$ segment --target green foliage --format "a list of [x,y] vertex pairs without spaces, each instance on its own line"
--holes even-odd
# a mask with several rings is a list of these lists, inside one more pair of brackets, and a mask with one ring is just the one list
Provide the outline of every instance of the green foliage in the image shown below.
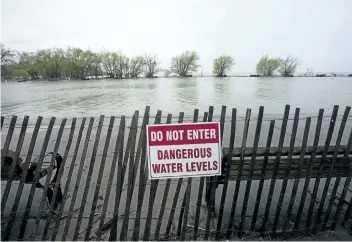
[[40,76],[42,71],[42,65],[39,60],[38,55],[37,57],[36,53],[30,52],[19,52],[18,55],[19,60],[18,65],[18,69],[21,69],[25,71],[31,78],[32,79],[39,79]]
[[29,78],[30,76],[25,70],[21,69],[12,69],[12,76],[18,78]]
[[276,73],[275,72],[280,66],[282,62],[283,61],[279,58],[270,58],[266,55],[261,58],[256,67],[256,70],[258,75],[267,76],[272,76]]
[[43,72],[43,76],[50,79],[52,78],[56,79],[59,78],[63,78],[64,67],[63,63],[67,60],[65,58],[64,51],[61,49],[46,49],[42,50],[39,50],[36,55],[37,62],[38,61],[41,65],[41,67]]
[[185,77],[189,75],[193,72],[197,70],[198,67],[197,62],[199,59],[197,52],[193,51],[187,51],[178,56],[172,58],[172,63],[170,68],[171,72],[175,73],[182,77]]
[[12,66],[15,62],[15,51],[11,49],[7,48],[2,44],[1,45],[1,77],[5,79],[6,79],[11,76],[12,71],[11,70]]
[[[159,62],[156,56],[151,54],[130,58],[120,52],[112,52],[108,51],[97,53],[90,50],[83,50],[79,48],[69,47],[65,50],[58,48],[42,49],[35,52],[20,52],[7,48],[1,43],[1,74],[3,78],[20,77],[28,77],[32,79],[37,79],[41,78],[48,79],[52,78],[57,79],[67,78],[74,79],[85,79],[88,77],[95,77],[105,75],[111,78],[115,78],[119,79],[126,78],[138,78],[143,72],[146,77],[154,77],[155,73],[163,70],[159,68]],[[270,58],[266,55],[261,58],[256,67],[257,73],[262,76],[273,76],[277,72],[284,76],[293,76],[299,64],[297,59],[290,56],[283,60],[279,58]],[[180,55],[172,58],[170,69],[164,69],[164,77],[173,73],[177,74],[182,77],[187,77],[197,70],[199,57],[197,51],[185,51]],[[226,76],[226,72],[230,71],[235,63],[231,56],[220,56],[213,60],[213,74],[219,77]]]
[[230,56],[221,56],[214,59],[213,64],[213,74],[217,76],[218,77],[222,77],[226,75],[226,71],[230,71],[232,67],[235,63],[233,58]]
[[11,49],[7,48],[2,44],[1,45],[1,65],[5,65],[3,66],[9,65],[13,63],[14,63],[15,51]]

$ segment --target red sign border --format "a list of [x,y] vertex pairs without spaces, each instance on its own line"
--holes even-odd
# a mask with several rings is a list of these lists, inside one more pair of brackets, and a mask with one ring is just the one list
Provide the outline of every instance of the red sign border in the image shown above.
[[[220,126],[220,122],[200,122],[198,123],[182,123],[162,124],[150,124],[146,125],[146,134],[147,146],[146,153],[147,151],[148,172],[149,179],[152,180],[170,179],[174,178],[176,179],[180,178],[199,177],[200,177],[221,176],[222,164],[221,158],[222,156],[222,150],[221,145],[222,147],[221,139]],[[200,125],[203,124],[217,124],[218,128],[219,140],[218,144],[219,154],[219,172],[211,174],[195,175],[172,176],[154,177],[152,177],[151,172],[152,166],[151,168],[150,154],[149,137],[148,132],[148,128],[152,126],[152,127],[161,126],[167,126],[174,125],[172,126],[179,125]]]

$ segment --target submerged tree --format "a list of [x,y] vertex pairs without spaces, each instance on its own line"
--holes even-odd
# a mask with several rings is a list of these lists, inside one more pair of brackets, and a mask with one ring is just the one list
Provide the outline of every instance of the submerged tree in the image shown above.
[[26,72],[31,78],[32,79],[39,79],[39,77],[41,74],[41,70],[42,68],[40,62],[38,61],[37,54],[33,52],[18,52],[18,57],[19,61],[18,63],[18,67]]
[[157,57],[155,55],[153,56],[149,54],[148,56],[147,53],[144,57],[145,63],[145,76],[148,78],[152,78],[156,73],[160,71],[159,67],[158,69],[159,62],[157,61]]
[[299,61],[295,58],[290,56],[283,60],[282,61],[279,70],[278,70],[281,75],[285,77],[289,77],[293,76],[299,64]]
[[9,48],[6,48],[2,43],[1,45],[1,77],[5,77],[12,76],[12,72],[11,67],[14,63],[15,53],[15,51]]
[[137,78],[142,72],[143,74],[145,64],[145,60],[142,56],[139,56],[132,58],[129,63],[129,71],[130,77],[135,78]]
[[15,51],[9,48],[6,48],[4,44],[1,44],[1,65],[5,65],[4,66],[12,64],[14,61],[15,55]]
[[164,77],[169,77],[169,76],[171,72],[170,70],[166,69],[164,71]]
[[115,77],[114,70],[114,57],[112,52],[103,52],[101,55],[102,66],[106,73],[110,78],[114,78]]
[[266,76],[272,76],[274,75],[276,70],[280,67],[282,60],[279,58],[270,58],[266,55],[261,58],[256,67],[257,74],[259,75]]
[[197,52],[193,51],[187,51],[178,56],[172,58],[171,71],[178,74],[179,76],[184,77],[188,76],[191,72],[196,71],[198,67],[197,62],[199,59]]
[[230,56],[221,56],[214,59],[213,64],[213,74],[217,76],[218,77],[222,77],[226,75],[226,71],[230,71],[232,67],[235,63],[234,64],[234,59]]
[[61,78],[63,73],[64,63],[66,60],[64,55],[64,51],[61,49],[45,49],[43,50],[39,50],[36,55],[37,59],[41,65],[43,71],[43,75],[48,78]]

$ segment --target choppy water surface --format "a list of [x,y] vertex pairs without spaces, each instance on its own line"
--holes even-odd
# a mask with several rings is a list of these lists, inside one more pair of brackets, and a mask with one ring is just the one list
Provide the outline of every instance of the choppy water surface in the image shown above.
[[61,81],[55,82],[41,81],[20,83],[16,82],[1,83],[1,112],[3,116],[16,115],[33,115],[67,117],[98,116],[102,114],[107,115],[130,115],[137,109],[143,112],[145,105],[150,105],[153,113],[158,109],[162,110],[163,114],[170,113],[176,114],[182,110],[187,115],[192,115],[194,108],[198,108],[202,112],[206,111],[209,105],[215,106],[215,113],[219,114],[222,104],[231,108],[236,107],[242,114],[248,107],[257,110],[260,105],[264,105],[266,114],[282,114],[285,104],[289,104],[293,107],[301,107],[301,113],[317,114],[319,108],[331,110],[334,104],[344,106],[352,104],[352,78],[343,77],[309,78],[247,78],[239,77],[223,78],[200,77],[196,78],[165,78],[129,80],[103,80],[81,81]]

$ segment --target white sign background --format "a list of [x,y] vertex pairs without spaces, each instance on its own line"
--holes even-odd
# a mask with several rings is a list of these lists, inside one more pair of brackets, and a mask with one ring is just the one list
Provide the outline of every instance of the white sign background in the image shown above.
[[[221,175],[221,149],[220,126],[218,122],[207,122],[198,124],[217,124],[219,140],[218,143],[191,144],[175,145],[163,145],[165,146],[154,145],[150,146],[149,143],[148,131],[148,127],[165,126],[169,125],[169,124],[151,125],[147,125],[147,155],[148,159],[149,179],[164,179],[173,178],[196,177],[213,176],[217,176]],[[159,160],[158,157],[157,151],[184,149],[194,149],[197,148],[211,148],[212,152],[211,157],[200,158],[174,159]],[[177,172],[161,173],[154,173],[153,169],[152,164],[166,164],[169,163],[182,163],[182,172]],[[207,164],[207,166],[213,167],[213,161],[217,161],[217,170],[186,171],[188,163],[188,168],[191,168],[191,162],[203,162],[204,160]],[[172,125],[181,125],[185,126],[188,124],[182,123],[178,124],[171,124]],[[193,127],[196,123],[192,123]]]

